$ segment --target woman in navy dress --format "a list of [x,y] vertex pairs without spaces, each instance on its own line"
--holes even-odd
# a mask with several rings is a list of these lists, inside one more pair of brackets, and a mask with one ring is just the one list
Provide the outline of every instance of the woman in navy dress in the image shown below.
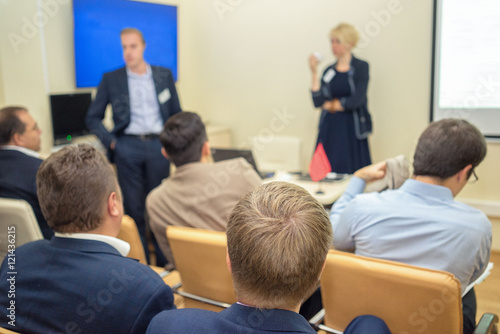
[[322,143],[331,165],[333,172],[351,174],[360,168],[371,164],[370,154],[367,137],[371,133],[372,127],[371,118],[367,108],[367,99],[366,95],[369,78],[369,68],[368,63],[353,56],[350,50],[356,46],[360,36],[353,26],[342,22],[330,32],[333,53],[337,59],[336,63],[325,69],[320,80],[317,69],[319,61],[314,54],[310,56],[309,63],[312,74],[312,98],[315,107],[321,107],[322,109],[319,125],[319,131],[317,143]]

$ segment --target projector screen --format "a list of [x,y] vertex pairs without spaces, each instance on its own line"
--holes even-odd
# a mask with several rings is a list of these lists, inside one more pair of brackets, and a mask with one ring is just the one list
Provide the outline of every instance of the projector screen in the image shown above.
[[177,80],[177,7],[171,6],[125,0],[73,0],[74,24],[74,37],[76,84],[76,88],[93,87],[98,85],[104,73],[124,66],[120,37],[120,32],[123,28],[130,27],[137,28],[143,33],[146,43],[144,58],[149,64],[163,66],[169,68],[172,72],[175,80]]
[[500,0],[434,0],[434,34],[431,115],[431,121],[446,118],[463,118],[476,125],[487,138],[500,138]]

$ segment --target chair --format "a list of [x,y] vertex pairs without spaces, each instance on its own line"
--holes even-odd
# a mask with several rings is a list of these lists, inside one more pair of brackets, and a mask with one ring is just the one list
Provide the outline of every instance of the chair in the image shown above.
[[184,297],[185,307],[190,308],[201,308],[215,311],[219,311],[229,306],[236,301],[232,283],[232,279],[226,263],[226,236],[224,232],[205,230],[185,227],[173,226],[168,226],[166,230],[167,238],[169,242],[176,265],[177,270],[179,271],[182,283],[182,289],[177,289],[174,291]]
[[26,201],[17,199],[0,198],[0,263],[8,253],[9,245],[15,245],[16,248],[26,243],[37,240],[44,239],[38,223],[31,206]]
[[[462,333],[461,284],[452,273],[427,269],[396,262],[364,257],[339,251],[331,250],[328,255],[326,266],[321,278],[321,285],[324,313],[324,327],[319,324],[320,328],[332,333],[340,333],[357,315],[370,314],[382,318],[387,324],[392,333],[424,333],[428,334],[441,333]],[[498,319],[496,315],[487,314],[480,323],[476,331],[480,328],[490,328],[491,332],[484,331],[476,333],[496,333],[496,323]],[[320,321],[316,318],[310,321],[316,324]]]
[[271,136],[270,138],[252,137],[251,142],[252,151],[260,171],[274,171],[299,172],[302,170],[301,161],[301,141],[299,138],[288,136]]
[[[119,233],[117,237],[118,238],[130,244],[130,250],[127,257],[135,259],[141,263],[147,265],[147,262],[143,245],[135,221],[130,216],[124,215]],[[180,276],[178,271],[168,271],[161,267],[153,266],[150,265],[150,268],[157,272],[166,284],[172,287],[180,283]],[[183,305],[183,299],[178,297],[174,301],[175,305],[179,308]]]
[[0,334],[16,334],[20,332],[16,332],[0,327]]

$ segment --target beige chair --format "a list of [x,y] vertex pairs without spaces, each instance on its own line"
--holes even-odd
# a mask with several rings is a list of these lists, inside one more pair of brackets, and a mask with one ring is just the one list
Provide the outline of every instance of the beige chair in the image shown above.
[[199,308],[218,311],[230,306],[236,299],[233,288],[231,276],[226,263],[226,236],[224,232],[212,231],[185,227],[169,226],[166,231],[167,236],[177,268],[180,274],[182,283],[182,289],[177,289],[176,292],[184,297],[185,307],[190,308]]
[[[326,266],[321,278],[321,284],[324,312],[324,327],[319,327],[329,332],[337,333],[343,331],[350,322],[357,316],[365,314],[375,315],[383,319],[387,324],[392,333],[424,333],[428,334],[457,333],[462,333],[461,284],[452,273],[427,269],[390,261],[358,256],[353,254],[331,250],[328,255]],[[482,325],[493,329],[498,319],[495,315],[486,315],[490,323]],[[310,323],[318,323],[319,319],[313,319]]]
[[[130,244],[130,250],[127,257],[139,260],[140,263],[147,265],[147,263],[144,248],[140,237],[139,232],[134,220],[130,216],[124,215],[122,221],[121,228],[117,238],[125,241]],[[154,271],[158,273],[165,283],[171,287],[173,287],[180,284],[180,276],[178,271],[166,271],[164,268],[155,266],[150,266]],[[174,304],[179,308],[183,308],[183,298],[179,296],[175,296]]]
[[19,332],[16,332],[3,328],[0,327],[0,334],[16,334]]
[[9,245],[15,245],[16,248],[26,243],[44,238],[31,206],[26,201],[16,199],[0,198],[0,263],[8,253]]

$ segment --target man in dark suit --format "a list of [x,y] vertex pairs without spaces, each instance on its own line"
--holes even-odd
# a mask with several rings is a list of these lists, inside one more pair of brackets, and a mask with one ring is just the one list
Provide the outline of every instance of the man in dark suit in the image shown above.
[[46,222],[41,211],[36,191],[36,173],[42,161],[37,153],[40,149],[41,145],[41,132],[36,123],[25,107],[15,106],[11,106],[0,109],[0,197],[24,200],[30,204],[35,214],[44,238],[49,239],[54,234]]
[[120,189],[113,170],[104,155],[91,146],[85,144],[77,146],[67,146],[53,154],[42,163],[37,174],[37,186],[42,211],[50,227],[54,229],[56,235],[50,240],[41,240],[29,243],[15,249],[14,263],[7,256],[0,269],[0,326],[23,333],[144,333],[152,317],[161,311],[174,308],[172,291],[152,269],[126,256],[131,246],[116,237],[120,229],[123,211]]
[[[148,328],[147,333],[263,333],[316,333],[302,316],[298,314],[301,303],[316,290],[326,259],[327,253],[332,243],[332,228],[323,206],[305,190],[294,184],[283,182],[272,182],[260,186],[243,197],[236,205],[229,218],[227,229],[227,259],[228,267],[231,272],[238,302],[219,313],[205,310],[187,309],[163,312],[154,318]],[[357,318],[346,328],[345,333],[390,333],[383,320],[372,316],[362,316]]]
[[[117,70],[104,74],[95,98],[88,111],[87,118],[87,127],[96,134],[108,151],[108,157],[116,164],[119,182],[123,192],[125,212],[135,220],[144,243],[147,255],[148,251],[145,240],[145,199],[147,194],[169,175],[170,162],[162,157],[159,136],[165,122],[169,117],[181,111],[180,104],[172,74],[168,69],[150,65],[145,61],[143,56],[146,45],[142,34],[139,30],[132,28],[126,28],[121,31],[121,42],[126,66]],[[114,128],[110,133],[102,123],[108,103],[112,105]]]

